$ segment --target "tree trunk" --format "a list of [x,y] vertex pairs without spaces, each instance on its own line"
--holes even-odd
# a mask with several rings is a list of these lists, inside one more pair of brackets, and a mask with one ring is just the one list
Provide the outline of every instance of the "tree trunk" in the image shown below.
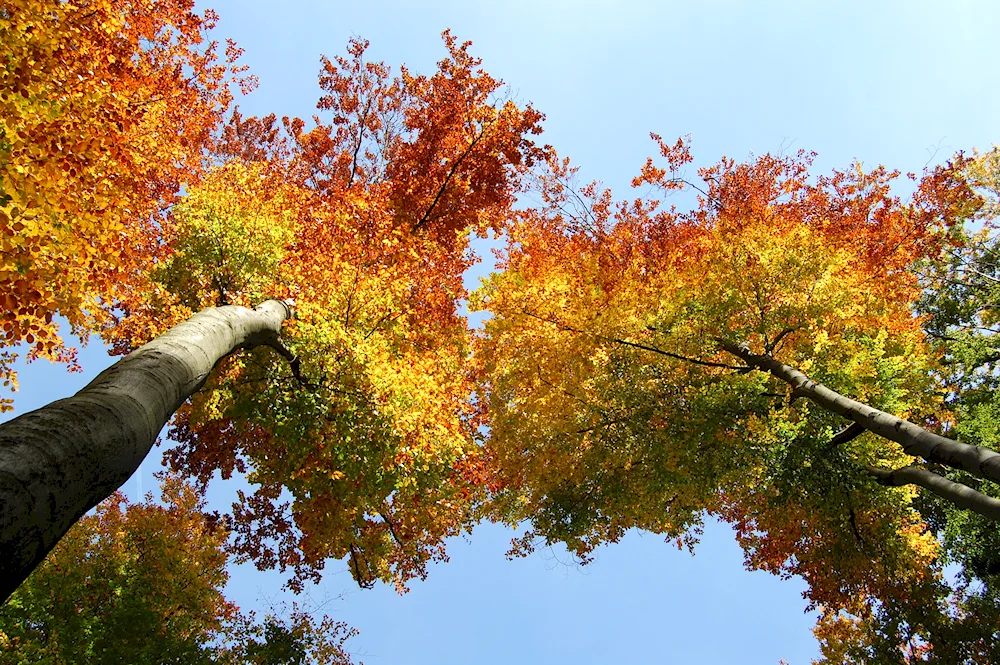
[[292,315],[288,303],[270,299],[252,310],[243,307],[227,306],[204,310],[118,361],[72,397],[62,399],[0,425],[0,603],[4,602],[80,517],[119,488],[133,475],[174,411],[203,386],[214,366],[232,352],[265,344],[280,346],[278,337],[283,322]]
[[719,339],[720,346],[726,351],[741,358],[750,366],[766,372],[790,385],[794,396],[807,398],[823,408],[853,421],[873,433],[900,444],[907,454],[968,472],[978,477],[1000,483],[1000,453],[984,447],[962,443],[930,432],[915,424],[846,397],[812,380],[799,370],[779,362],[770,356],[754,354],[746,345]]

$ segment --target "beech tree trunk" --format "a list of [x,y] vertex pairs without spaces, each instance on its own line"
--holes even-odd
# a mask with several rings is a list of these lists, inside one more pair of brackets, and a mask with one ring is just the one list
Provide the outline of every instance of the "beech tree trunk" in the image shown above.
[[284,321],[292,315],[289,303],[270,299],[253,309],[227,306],[204,310],[118,361],[72,397],[62,399],[0,425],[0,603],[4,602],[80,517],[123,485],[134,473],[174,411],[203,386],[214,366],[232,352],[265,344],[281,347],[278,336]]
[[869,431],[900,444],[907,454],[968,472],[978,477],[1000,483],[1000,453],[984,447],[962,443],[930,432],[915,424],[846,397],[812,380],[799,370],[779,362],[770,356],[753,354],[747,346],[719,339],[721,347],[728,352],[739,357],[752,367],[767,372],[790,385],[794,396],[809,399],[821,407],[855,422]]
[[[793,397],[805,397],[823,408],[853,421],[855,424],[834,438],[834,445],[857,435],[857,427],[869,431],[900,444],[907,454],[968,472],[978,477],[1000,483],[1000,454],[988,448],[963,443],[930,432],[915,424],[846,397],[827,387],[814,381],[797,369],[779,362],[770,356],[752,353],[748,346],[717,338],[721,348],[745,361],[750,367],[767,372],[791,386]],[[994,521],[1000,522],[1000,501],[963,484],[954,482],[936,473],[913,466],[892,470],[868,466],[867,471],[882,484],[888,486],[917,485],[949,501],[958,507],[976,512]]]

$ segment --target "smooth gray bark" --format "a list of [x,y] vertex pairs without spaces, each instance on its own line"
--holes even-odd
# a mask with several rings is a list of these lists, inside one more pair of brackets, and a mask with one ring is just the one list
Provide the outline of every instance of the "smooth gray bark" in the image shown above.
[[947,500],[961,508],[973,511],[994,521],[1000,522],[1000,501],[979,492],[963,484],[954,482],[940,475],[919,467],[909,466],[892,471],[870,466],[866,470],[883,485],[895,487],[911,484],[921,487]]
[[216,363],[235,351],[265,344],[277,346],[282,323],[292,315],[289,303],[271,299],[252,309],[227,306],[204,310],[118,361],[75,395],[20,416],[0,426],[0,603],[4,602],[80,517],[114,492],[133,475],[173,413],[204,384]]
[[719,339],[720,346],[728,352],[741,358],[750,366],[766,372],[790,385],[793,396],[807,398],[827,410],[849,419],[880,436],[899,443],[907,454],[968,472],[976,476],[1000,483],[1000,453],[984,447],[962,443],[930,432],[915,424],[846,397],[812,380],[802,372],[779,362],[770,356],[754,354],[746,345]]

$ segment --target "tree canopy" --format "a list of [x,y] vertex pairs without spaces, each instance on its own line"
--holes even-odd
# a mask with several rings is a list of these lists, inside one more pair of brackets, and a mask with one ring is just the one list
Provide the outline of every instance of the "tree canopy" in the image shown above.
[[[232,518],[237,552],[261,565],[295,569],[294,583],[316,578],[326,559],[347,557],[359,584],[423,575],[426,561],[444,556],[443,540],[471,525],[480,461],[471,436],[477,424],[471,411],[466,320],[457,309],[465,294],[461,275],[475,259],[468,247],[470,235],[500,228],[510,213],[522,175],[544,151],[532,143],[541,115],[502,98],[501,83],[488,75],[464,45],[445,32],[447,55],[431,77],[413,75],[404,68],[395,78],[383,64],[364,62],[365,42],[353,41],[348,56],[325,61],[320,81],[325,93],[318,106],[331,117],[306,132],[301,121],[234,117],[217,149],[222,161],[172,211],[164,233],[169,255],[150,275],[150,287],[120,300],[121,322],[107,334],[122,349],[134,348],[198,309],[217,304],[251,305],[271,296],[294,299],[296,314],[282,332],[287,358],[266,348],[226,360],[199,394],[178,415],[171,435],[180,445],[168,455],[173,467],[206,482],[216,473],[246,472],[257,489],[243,498]],[[282,504],[281,491],[290,492],[291,503]]]
[[890,472],[916,463],[903,447],[871,432],[863,420],[814,398],[816,386],[907,419],[947,432],[950,420],[938,388],[942,367],[939,347],[923,332],[933,319],[915,315],[928,292],[913,265],[932,265],[953,250],[962,225],[981,207],[968,177],[981,163],[960,158],[925,175],[906,204],[888,189],[897,173],[858,166],[826,176],[810,176],[810,155],[765,156],[741,164],[728,160],[697,172],[703,185],[682,180],[683,166],[692,160],[683,141],[669,145],[656,137],[666,166],[648,162],[632,185],[662,191],[696,188],[697,208],[683,214],[648,196],[618,203],[594,184],[574,188],[568,161],[554,161],[541,181],[543,206],[524,212],[511,229],[504,267],[473,296],[476,306],[493,313],[476,345],[483,409],[490,428],[484,445],[497,473],[492,516],[513,523],[530,518],[533,529],[515,546],[514,553],[529,552],[535,540],[564,543],[584,560],[595,545],[618,540],[631,527],[654,531],[693,547],[706,513],[733,523],[749,567],[805,579],[811,606],[822,611],[817,632],[832,655],[853,622],[883,621],[864,649],[898,659],[900,644],[913,651],[963,642],[972,660],[990,653],[997,618],[991,599],[977,628],[957,637],[967,608],[946,610],[940,546],[918,505],[939,505],[909,483],[887,482]]
[[[58,0],[10,0],[0,13],[0,41],[3,45],[0,88],[0,298],[3,333],[0,337],[0,372],[8,388],[17,384],[10,365],[20,344],[30,357],[73,363],[74,352],[62,342],[54,316],[64,316],[74,334],[83,336],[103,324],[116,299],[135,286],[134,278],[154,265],[160,244],[159,227],[183,184],[195,180],[205,164],[205,152],[231,100],[230,84],[253,85],[236,63],[241,51],[229,41],[220,55],[219,45],[206,37],[218,18],[213,12],[195,13],[193,1],[93,0],[66,3]],[[1,399],[0,409],[9,409],[10,398]]]

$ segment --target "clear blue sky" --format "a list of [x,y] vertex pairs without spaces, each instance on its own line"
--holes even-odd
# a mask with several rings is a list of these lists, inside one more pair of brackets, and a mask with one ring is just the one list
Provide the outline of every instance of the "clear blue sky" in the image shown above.
[[[438,33],[449,26],[460,40],[470,39],[489,72],[511,84],[515,96],[547,113],[545,140],[580,165],[585,179],[598,178],[622,194],[653,147],[647,136],[652,130],[669,138],[691,133],[696,165],[707,165],[726,155],[739,159],[769,151],[806,149],[818,151],[818,168],[845,167],[854,159],[915,172],[959,149],[986,148],[1000,139],[1000,87],[995,36],[1000,34],[1000,3],[982,2],[610,2],[518,0],[503,2],[270,2],[209,2],[221,14],[219,37],[233,36],[246,50],[245,60],[260,79],[260,89],[240,102],[245,113],[311,116],[314,111],[319,54],[338,55],[353,34],[371,40],[370,58],[428,73],[444,53]],[[817,654],[799,580],[782,581],[762,573],[746,573],[728,527],[711,524],[694,558],[650,535],[632,534],[618,545],[600,550],[596,562],[582,569],[563,565],[568,558],[552,551],[509,563],[503,556],[511,534],[497,527],[481,526],[470,540],[451,543],[451,563],[433,568],[429,579],[401,598],[386,586],[362,592],[353,585],[344,565],[333,561],[324,584],[310,592],[314,599],[331,598],[325,610],[362,631],[350,644],[353,652],[370,665],[451,665],[507,663],[698,663],[704,665],[807,663]],[[83,355],[85,375],[73,375],[39,364],[23,370],[18,413],[69,393],[109,363],[101,348],[90,347]],[[261,608],[282,597],[279,577],[241,568],[234,571],[229,592],[242,606]],[[131,495],[154,488],[152,457],[124,488]],[[225,509],[236,488],[220,486],[211,495],[216,508]]]

